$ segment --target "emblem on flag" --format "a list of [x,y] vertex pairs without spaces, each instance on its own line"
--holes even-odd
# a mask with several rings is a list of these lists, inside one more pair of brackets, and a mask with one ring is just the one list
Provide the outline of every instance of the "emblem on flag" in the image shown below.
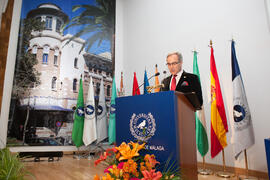
[[247,110],[244,104],[239,102],[234,102],[234,104],[235,104],[233,109],[234,123],[234,128],[236,131],[240,131],[247,128],[250,124],[250,114]]
[[101,115],[103,111],[103,107],[100,105],[98,105],[98,107],[97,114],[100,115]]
[[115,114],[116,108],[115,104],[111,104],[110,109],[110,114]]
[[84,116],[84,108],[82,107],[78,107],[77,110],[77,115],[81,117]]
[[87,105],[85,111],[86,114],[88,115],[92,115],[94,112],[94,107],[91,105]]

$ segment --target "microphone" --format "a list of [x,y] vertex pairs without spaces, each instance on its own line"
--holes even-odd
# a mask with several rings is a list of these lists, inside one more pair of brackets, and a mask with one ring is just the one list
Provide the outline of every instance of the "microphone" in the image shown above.
[[[154,77],[157,76],[159,76],[161,74],[158,72],[156,73],[146,80],[148,80],[148,81]],[[145,84],[145,82],[143,82],[139,87],[134,90],[137,91],[141,86]]]
[[147,91],[151,92],[153,89],[162,88],[166,87],[165,86],[163,83],[162,84],[151,86],[146,87],[147,89]]

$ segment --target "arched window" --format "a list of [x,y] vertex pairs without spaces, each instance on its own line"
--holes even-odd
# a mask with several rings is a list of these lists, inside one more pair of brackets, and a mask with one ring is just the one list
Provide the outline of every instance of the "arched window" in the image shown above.
[[37,54],[37,45],[34,45],[32,48],[32,53],[34,56],[36,60]]
[[77,92],[77,79],[73,79],[73,92]]
[[52,17],[48,16],[46,17],[45,28],[48,30],[52,30]]
[[52,80],[52,85],[51,86],[52,90],[56,90],[56,82],[57,78],[55,77],[53,77]]
[[107,96],[110,96],[110,90],[111,86],[109,85],[107,85]]
[[56,32],[60,32],[62,23],[58,18],[56,21]]
[[57,48],[55,48],[54,57],[54,65],[57,66],[58,65],[58,61],[59,49]]
[[78,58],[75,58],[74,61],[74,68],[78,68]]
[[44,64],[48,64],[48,58],[49,50],[49,46],[47,45],[46,44],[43,48],[43,54],[42,63]]

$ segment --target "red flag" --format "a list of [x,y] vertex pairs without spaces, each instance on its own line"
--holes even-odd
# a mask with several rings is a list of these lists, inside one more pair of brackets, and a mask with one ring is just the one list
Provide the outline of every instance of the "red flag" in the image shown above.
[[216,68],[213,50],[212,45],[211,47],[210,70],[211,70],[211,157],[213,158],[222,150],[227,146],[226,133],[228,132],[228,128],[226,115],[222,96],[219,80]]
[[133,86],[133,90],[132,94],[133,96],[136,95],[140,95],[140,91],[138,87],[138,81],[137,83],[136,73],[134,72]]

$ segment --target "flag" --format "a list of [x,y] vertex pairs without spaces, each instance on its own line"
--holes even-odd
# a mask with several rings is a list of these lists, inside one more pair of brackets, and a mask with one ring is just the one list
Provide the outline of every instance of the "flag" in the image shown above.
[[236,56],[234,41],[232,41],[231,46],[231,58],[232,72],[233,94],[233,110],[234,122],[233,126],[234,134],[234,143],[235,158],[237,159],[241,152],[246,149],[253,145],[255,142],[255,140],[250,112],[246,96],[242,78]]
[[86,146],[87,146],[93,142],[97,139],[96,126],[96,116],[95,105],[94,94],[94,90],[92,81],[92,77],[90,75],[90,80],[89,85],[88,94],[85,107],[85,118],[84,122],[83,141]]
[[82,79],[80,79],[80,84],[78,96],[77,100],[77,104],[74,117],[74,120],[72,134],[72,139],[77,148],[83,145],[83,136],[84,120],[85,116],[84,111],[84,103],[83,92],[83,88]]
[[133,91],[132,93],[133,97],[135,95],[140,95],[140,91],[138,85],[137,78],[136,77],[136,73],[134,72],[133,86]]
[[149,86],[149,82],[147,76],[146,70],[145,69],[144,78],[144,94],[148,94],[147,87]]
[[[155,76],[155,85],[156,87],[160,85],[159,83],[159,79],[158,76]],[[157,74],[158,73],[157,64],[155,66],[155,74]],[[154,92],[159,92],[160,90],[160,88],[155,88]]]
[[120,91],[123,96],[124,93],[123,80],[123,72],[121,72],[121,76],[120,87]]
[[116,111],[115,106],[116,108],[115,103],[115,99],[117,98],[116,89],[115,78],[113,79],[112,90],[111,100],[110,111],[109,123],[108,132],[109,140],[109,144],[111,144],[115,142],[116,142],[116,124],[115,119],[116,121],[115,114],[115,109]]
[[107,116],[106,105],[105,101],[104,86],[103,78],[102,78],[100,86],[99,103],[98,102],[97,117],[97,142],[101,142],[102,141],[106,138],[108,137]]
[[120,86],[120,91],[117,87],[117,93],[118,97],[124,96],[124,92],[123,81],[123,72],[121,72]]
[[213,48],[211,45],[210,71],[211,69],[211,157],[213,158],[222,150],[227,146],[226,134],[228,131],[227,119],[226,117],[224,105],[218,76],[216,68],[214,56]]
[[[202,157],[205,156],[208,151],[209,147],[206,128],[205,114],[203,105],[202,104],[202,109],[197,111],[196,111],[195,115],[196,123],[196,140],[197,148],[200,153]],[[200,75],[198,66],[197,61],[197,53],[198,52],[194,51],[193,69],[193,73],[197,75],[200,82]]]

